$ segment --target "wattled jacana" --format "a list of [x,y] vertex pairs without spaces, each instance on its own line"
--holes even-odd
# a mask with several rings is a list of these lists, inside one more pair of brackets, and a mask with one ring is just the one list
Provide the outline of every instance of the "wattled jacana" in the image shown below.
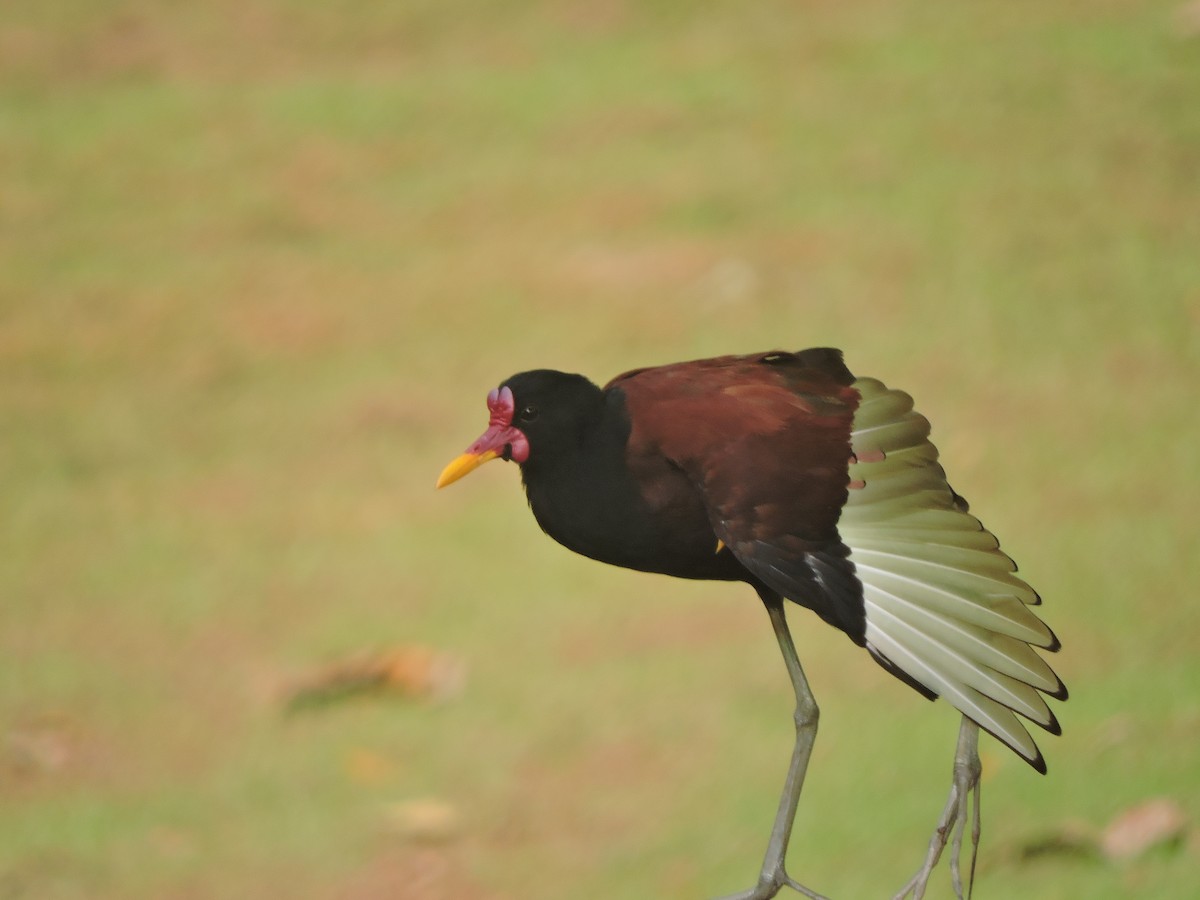
[[1017,714],[1056,735],[1060,727],[1041,694],[1065,700],[1067,689],[1033,647],[1058,650],[1058,639],[1030,608],[1041,599],[1015,572],[1017,567],[947,483],[927,422],[907,394],[849,373],[838,350],[816,349],[708,359],[630,371],[601,388],[582,376],[542,369],[516,374],[489,393],[490,426],[437,480],[441,488],[494,458],[518,462],[532,511],[543,531],[571,550],[613,565],[685,578],[746,582],[755,589],[767,608],[795,693],[796,743],[757,885],[726,900],[758,900],[775,896],[784,884],[818,898],[785,873],[784,857],[817,726],[818,710],[797,657],[784,614],[784,598],[807,607],[865,649],[878,664],[928,698],[944,697],[963,714],[950,796],[921,868],[896,897],[921,896],[951,832],[953,888],[962,897],[959,861],[970,796],[974,795],[971,874],[979,838],[977,729],[983,727],[1042,774],[1046,763]]

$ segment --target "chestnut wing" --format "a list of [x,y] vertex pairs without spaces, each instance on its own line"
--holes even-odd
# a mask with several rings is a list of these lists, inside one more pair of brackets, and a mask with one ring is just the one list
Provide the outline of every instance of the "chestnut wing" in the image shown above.
[[816,349],[797,353],[773,352],[751,356],[727,357],[636,371],[616,378],[608,387],[623,390],[633,426],[628,444],[631,457],[659,454],[681,470],[701,495],[715,535],[750,573],[767,587],[810,608],[862,645],[865,627],[862,591],[836,526],[848,494],[851,428],[859,397],[837,350]]

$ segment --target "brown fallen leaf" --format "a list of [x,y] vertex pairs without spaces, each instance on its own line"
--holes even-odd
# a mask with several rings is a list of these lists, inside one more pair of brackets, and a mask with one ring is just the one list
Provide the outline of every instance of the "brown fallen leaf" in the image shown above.
[[37,727],[14,729],[7,734],[8,756],[11,765],[22,773],[51,773],[63,769],[70,760],[72,753],[68,737],[62,732],[51,728]]
[[38,776],[53,775],[61,772],[77,762],[84,739],[80,725],[64,712],[45,711],[11,724],[5,732],[0,733],[0,775],[11,774],[22,780]]
[[426,843],[441,843],[453,839],[461,832],[461,819],[457,810],[451,803],[435,798],[422,798],[392,804],[387,807],[385,813],[388,823],[406,839]]
[[1052,831],[1030,839],[1021,844],[1017,851],[1017,858],[1026,862],[1051,857],[1099,858],[1100,854],[1095,829],[1086,823],[1078,820],[1069,820],[1059,825]]
[[1156,798],[1126,809],[1117,815],[1108,825],[1101,836],[1100,844],[1105,855],[1112,860],[1125,860],[1135,858],[1155,847],[1182,840],[1188,824],[1186,815],[1180,806],[1171,798]]
[[373,692],[388,693],[409,698],[443,702],[461,692],[466,678],[466,664],[456,656],[421,646],[409,645],[372,653],[362,653],[324,666],[313,674],[301,679],[286,691],[288,709],[293,711]]

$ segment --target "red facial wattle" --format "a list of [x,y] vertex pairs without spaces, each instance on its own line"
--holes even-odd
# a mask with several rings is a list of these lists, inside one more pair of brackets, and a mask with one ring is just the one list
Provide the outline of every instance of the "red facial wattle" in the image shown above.
[[467,449],[466,453],[478,455],[490,451],[495,452],[500,458],[521,463],[528,458],[529,448],[527,439],[522,431],[512,425],[515,409],[515,403],[511,390],[506,386],[494,389],[489,393],[487,401],[490,416],[488,429]]
[[484,463],[497,458],[523,463],[529,457],[529,445],[525,434],[512,424],[515,411],[515,402],[510,388],[504,386],[493,390],[488,394],[489,427],[465,452],[449,464],[443,471],[437,482],[439,488],[457,480]]

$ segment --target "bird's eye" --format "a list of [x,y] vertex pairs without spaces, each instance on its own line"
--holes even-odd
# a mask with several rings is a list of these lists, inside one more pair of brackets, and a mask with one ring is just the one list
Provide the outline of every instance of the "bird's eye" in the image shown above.
[[539,413],[538,409],[535,406],[527,405],[520,412],[519,417],[522,422],[530,422],[537,418]]

